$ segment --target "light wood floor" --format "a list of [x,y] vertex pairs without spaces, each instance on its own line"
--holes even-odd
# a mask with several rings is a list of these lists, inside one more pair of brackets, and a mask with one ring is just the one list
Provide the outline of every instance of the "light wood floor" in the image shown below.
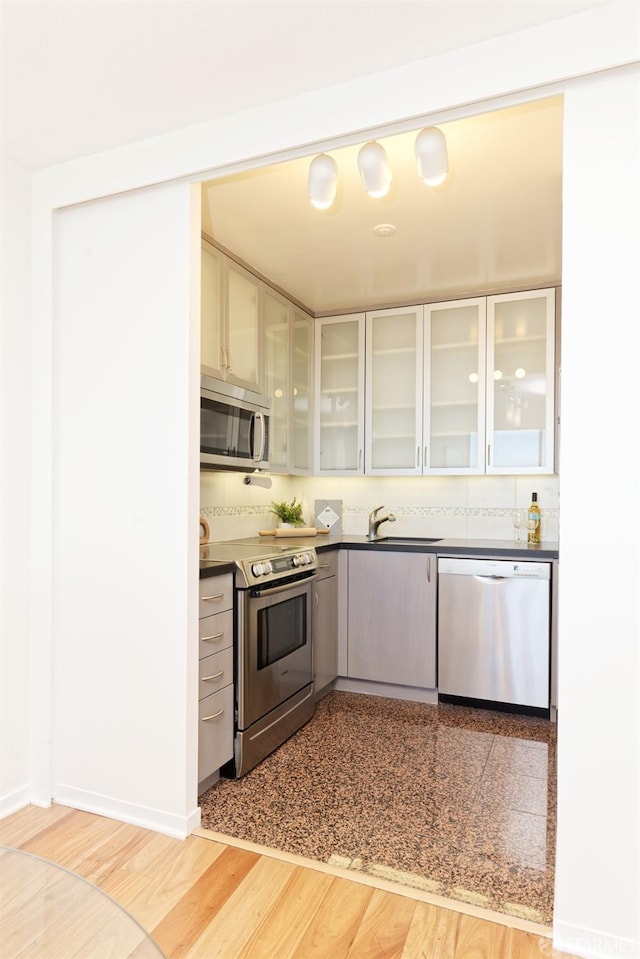
[[419,894],[405,895],[371,882],[356,881],[330,869],[267,855],[245,845],[233,845],[195,834],[182,841],[113,820],[54,804],[50,809],[28,807],[0,821],[0,844],[25,850],[59,864],[92,881],[127,909],[153,937],[169,959],[352,959],[551,959],[566,959],[565,955],[552,949],[549,937],[422,901]]

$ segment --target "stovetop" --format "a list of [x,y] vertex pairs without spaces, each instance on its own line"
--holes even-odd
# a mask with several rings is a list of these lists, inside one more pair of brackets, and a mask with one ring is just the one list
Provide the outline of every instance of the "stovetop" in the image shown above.
[[242,543],[236,543],[232,541],[228,541],[221,543],[210,543],[200,547],[200,560],[224,561],[228,562],[246,559],[268,559],[286,553],[300,551],[300,547],[292,546],[274,546],[273,544],[261,546]]

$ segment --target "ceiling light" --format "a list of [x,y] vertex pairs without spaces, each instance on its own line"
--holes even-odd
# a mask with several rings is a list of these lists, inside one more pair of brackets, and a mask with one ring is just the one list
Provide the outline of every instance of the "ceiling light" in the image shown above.
[[362,146],[358,154],[358,166],[363,184],[367,192],[371,197],[380,198],[387,194],[391,186],[392,176],[384,148],[374,140]]
[[320,154],[313,159],[310,165],[308,181],[308,195],[311,202],[316,209],[328,209],[332,204],[335,198],[337,185],[337,165],[335,160],[327,154]]
[[395,225],[387,223],[382,223],[374,226],[372,229],[375,235],[382,238],[389,237],[394,235],[397,229]]
[[444,134],[436,127],[422,129],[416,139],[415,148],[418,174],[425,183],[430,186],[436,186],[442,183],[448,174],[448,161],[446,140]]

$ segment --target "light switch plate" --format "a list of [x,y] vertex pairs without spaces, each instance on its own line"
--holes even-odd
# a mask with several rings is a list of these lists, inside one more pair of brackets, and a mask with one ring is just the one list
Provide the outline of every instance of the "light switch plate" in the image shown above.
[[319,529],[327,529],[333,535],[342,535],[342,500],[316,500],[314,508],[315,526]]

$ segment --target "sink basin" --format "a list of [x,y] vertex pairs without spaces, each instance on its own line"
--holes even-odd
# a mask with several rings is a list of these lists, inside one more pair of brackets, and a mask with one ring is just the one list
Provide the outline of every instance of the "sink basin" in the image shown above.
[[416,545],[441,542],[442,538],[418,537],[402,537],[384,536],[372,542],[379,543],[400,544]]

